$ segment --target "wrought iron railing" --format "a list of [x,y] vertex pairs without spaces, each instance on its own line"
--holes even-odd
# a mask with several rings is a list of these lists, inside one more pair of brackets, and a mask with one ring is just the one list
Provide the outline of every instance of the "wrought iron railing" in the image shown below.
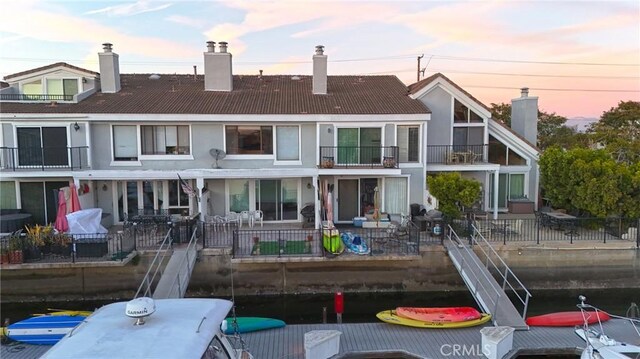
[[49,101],[73,101],[74,95],[64,95],[42,94],[0,94],[0,101],[40,101],[44,102]]
[[486,163],[488,158],[488,145],[427,145],[427,164],[465,164]]
[[537,218],[519,219],[477,219],[470,222],[466,220],[454,220],[450,224],[461,238],[471,238],[475,232],[481,234],[488,242],[501,242],[505,244],[509,242],[533,242],[537,243],[554,241],[571,243],[589,241],[606,243],[613,242],[628,241],[640,249],[640,219],[628,218],[586,218],[569,216],[562,219],[555,218],[539,212]]
[[321,168],[333,168],[338,167],[342,168],[349,167],[362,167],[371,168],[375,167],[392,168],[398,168],[399,162],[399,148],[396,146],[320,146],[319,162]]
[[116,234],[110,233],[76,234],[57,234],[49,238],[33,238],[21,233],[16,233],[0,238],[0,249],[3,264],[5,260],[10,264],[35,263],[66,263],[108,261],[123,261],[135,248],[135,244],[121,233]]
[[42,169],[43,171],[49,169],[69,169],[73,170],[78,169],[89,168],[88,146],[78,146],[76,147],[0,147],[0,169],[12,170],[23,169]]

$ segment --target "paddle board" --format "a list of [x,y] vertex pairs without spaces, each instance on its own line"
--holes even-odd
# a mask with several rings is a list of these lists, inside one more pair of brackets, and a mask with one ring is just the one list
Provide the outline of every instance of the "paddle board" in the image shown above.
[[6,330],[6,336],[13,340],[30,344],[47,345],[53,345],[59,341],[66,334],[83,321],[87,317],[80,315],[44,315],[29,318],[15,323],[8,326]]
[[[238,333],[244,333],[257,331],[284,327],[286,324],[284,321],[276,319],[271,318],[253,317],[237,317],[236,320],[238,327]],[[236,330],[235,330],[233,322],[233,318],[227,318],[227,328],[224,333],[225,334],[230,335],[235,334]]]
[[492,317],[488,314],[484,314],[478,319],[460,322],[425,322],[401,317],[395,314],[395,310],[387,310],[377,313],[377,318],[386,323],[421,328],[447,329],[462,328],[480,325],[488,322]]

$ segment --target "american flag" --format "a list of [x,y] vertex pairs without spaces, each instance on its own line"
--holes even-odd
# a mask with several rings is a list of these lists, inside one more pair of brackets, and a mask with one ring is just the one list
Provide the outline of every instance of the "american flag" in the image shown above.
[[185,193],[191,197],[193,197],[197,198],[197,192],[185,181],[181,178],[179,174],[178,175],[179,181],[182,189],[184,193]]

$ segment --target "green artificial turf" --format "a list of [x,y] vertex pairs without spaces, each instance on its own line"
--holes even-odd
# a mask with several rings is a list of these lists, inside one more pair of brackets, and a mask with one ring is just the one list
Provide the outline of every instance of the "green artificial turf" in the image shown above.
[[[306,254],[310,253],[310,246],[308,246],[307,241],[301,240],[294,241],[285,241],[281,242],[275,241],[264,241],[259,243],[260,251],[259,255],[276,255],[281,254],[285,255],[302,254]],[[257,255],[257,250],[258,244],[254,244],[252,250],[252,254]],[[282,249],[282,253],[280,253],[280,249]],[[282,246],[279,244],[282,243]]]

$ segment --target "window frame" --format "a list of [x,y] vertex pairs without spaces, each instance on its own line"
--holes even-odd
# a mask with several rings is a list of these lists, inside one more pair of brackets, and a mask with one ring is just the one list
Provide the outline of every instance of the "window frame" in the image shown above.
[[[142,166],[142,160],[193,160],[193,147],[192,124],[186,124],[168,123],[164,124],[151,124],[129,123],[124,122],[120,123],[110,123],[111,159],[110,166]],[[189,148],[190,154],[174,154],[152,155],[142,155],[142,139],[141,126],[148,126],[188,126],[189,144]],[[137,161],[115,161],[113,127],[115,126],[136,126],[137,153],[138,159]]]
[[[269,159],[276,160],[275,147],[276,135],[274,129],[276,125],[264,125],[259,123],[257,124],[225,124],[223,127],[223,147],[226,153],[226,159],[246,160],[265,159]],[[271,127],[272,154],[230,154],[227,148],[227,127],[260,127]]]
[[[40,148],[44,148],[42,128],[64,128],[66,135],[66,143],[67,165],[44,165],[45,168],[65,168],[70,166],[71,162],[71,157],[69,149],[71,147],[71,135],[68,123],[47,123],[46,125],[38,124],[15,124],[13,127],[13,142],[17,150],[14,155],[13,159],[18,168],[33,168],[34,165],[20,165],[19,156],[18,130],[22,128],[39,128],[40,144]],[[41,160],[44,161],[44,156]],[[42,165],[36,165],[39,167]]]
[[[274,159],[274,165],[302,165],[302,160],[301,131],[301,125],[283,124],[280,125],[274,125],[275,131],[273,131],[273,139],[274,155],[273,153]],[[278,151],[277,132],[279,127],[297,127],[298,131],[297,146],[298,144],[298,159],[290,160],[278,160]],[[226,138],[226,131],[225,136]]]
[[404,123],[402,124],[397,124],[395,127],[395,143],[398,148],[400,153],[400,146],[398,143],[398,133],[399,127],[418,127],[418,142],[417,146],[418,160],[409,162],[402,162],[400,159],[399,166],[402,167],[422,167],[422,160],[423,156],[422,151],[423,137],[423,129],[422,124],[418,123]]
[[[191,124],[175,124],[169,123],[167,124],[144,124],[138,125],[138,136],[139,150],[139,159],[143,160],[146,159],[193,159],[192,154],[192,141]],[[188,134],[189,138],[188,142],[189,144],[189,154],[143,154],[143,141],[142,137],[143,131],[142,126],[159,127],[164,127],[166,131],[166,128],[176,126],[176,137],[178,137],[178,127],[181,126],[187,127]],[[166,138],[166,132],[165,133]]]

